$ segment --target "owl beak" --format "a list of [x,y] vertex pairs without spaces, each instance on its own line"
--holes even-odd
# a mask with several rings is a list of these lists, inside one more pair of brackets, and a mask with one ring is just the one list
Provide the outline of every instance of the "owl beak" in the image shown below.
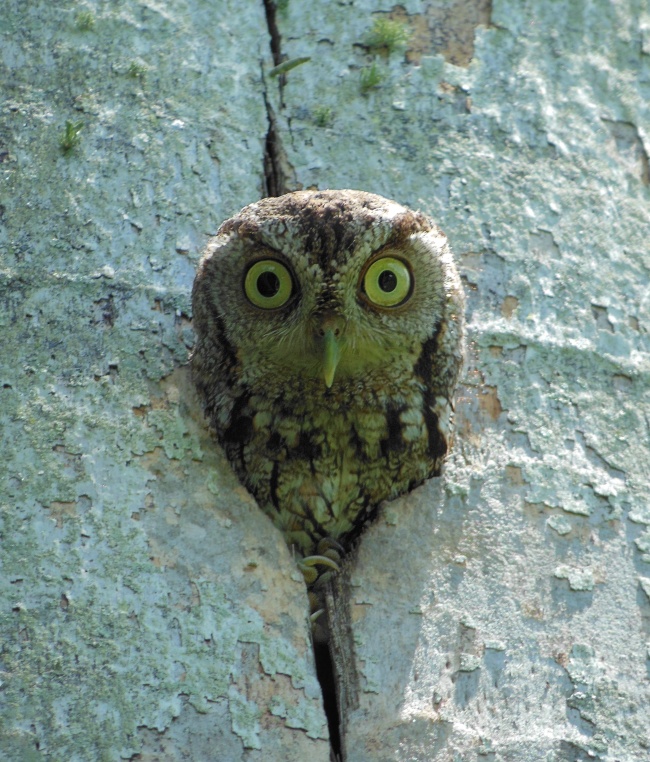
[[323,366],[324,378],[327,388],[331,388],[334,378],[336,369],[340,359],[340,345],[333,329],[326,329],[323,340],[324,341]]
[[345,321],[340,315],[329,313],[322,317],[318,331],[318,335],[322,343],[322,353],[323,375],[327,388],[331,388],[340,359],[341,353],[340,338],[343,332],[345,325]]

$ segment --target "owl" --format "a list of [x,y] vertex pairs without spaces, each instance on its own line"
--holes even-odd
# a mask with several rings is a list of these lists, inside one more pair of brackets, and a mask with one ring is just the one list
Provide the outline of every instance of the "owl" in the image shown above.
[[190,360],[192,375],[207,417],[238,476],[291,545],[304,555],[315,554],[322,538],[332,538],[347,549],[384,500],[394,498],[438,474],[450,444],[454,392],[463,357],[464,295],[446,236],[427,216],[380,196],[353,190],[298,191],[253,203],[223,224],[204,252],[193,287],[193,323],[197,341]]

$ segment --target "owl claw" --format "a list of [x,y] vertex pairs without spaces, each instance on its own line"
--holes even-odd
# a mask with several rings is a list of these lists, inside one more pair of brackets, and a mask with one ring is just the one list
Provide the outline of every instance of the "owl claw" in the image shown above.
[[321,608],[311,613],[309,618],[312,625],[313,626],[316,622],[317,619],[323,614],[325,610]]
[[320,574],[315,582],[312,586],[313,589],[322,589],[324,585],[325,585],[333,579],[337,572],[329,570]]
[[334,559],[324,555],[312,555],[299,560],[297,565],[303,576],[307,585],[310,586],[314,584],[322,574],[314,567],[319,566],[328,567],[336,572],[341,569]]
[[300,563],[311,568],[318,565],[328,566],[336,571],[340,571],[339,565],[331,557],[324,555],[311,555],[313,556],[308,556],[302,559]]
[[329,557],[336,561],[340,561],[345,554],[345,548],[337,541],[330,537],[325,537],[318,542],[317,549],[317,554]]
[[327,638],[327,633],[326,616],[323,620],[318,621],[321,616],[325,613],[325,609],[323,605],[323,601],[314,592],[310,591],[309,594],[310,614],[309,618],[312,637],[314,642],[321,643],[326,642]]

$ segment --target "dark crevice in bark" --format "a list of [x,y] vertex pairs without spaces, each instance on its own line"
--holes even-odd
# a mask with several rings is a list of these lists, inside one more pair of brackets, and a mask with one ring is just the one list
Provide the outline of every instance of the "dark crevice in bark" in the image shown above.
[[285,153],[277,128],[275,114],[266,94],[264,96],[269,127],[266,136],[264,160],[264,187],[266,196],[279,196],[296,189],[295,182],[291,182],[289,178],[294,175]]
[[324,710],[326,715],[330,740],[332,762],[337,762],[342,759],[340,724],[338,705],[338,694],[335,671],[330,650],[328,643],[314,643],[313,646],[317,677],[321,686]]
[[[276,118],[268,96],[268,84],[262,70],[262,75],[264,86],[264,96],[269,126],[266,138],[264,162],[264,176],[265,192],[267,196],[278,196],[296,189],[296,183],[291,181],[293,174],[292,168],[288,161],[277,129]],[[276,7],[272,0],[263,0],[269,34],[271,53],[274,66],[281,64],[284,58],[281,48],[281,38],[276,20]],[[280,108],[284,106],[282,96],[285,80],[284,74],[277,77],[280,96]]]
[[274,65],[277,66],[282,62],[281,39],[276,19],[276,7],[273,0],[263,0],[268,28],[270,37],[270,44]]
[[[314,656],[317,676],[321,686],[324,710],[328,725],[330,740],[330,757],[333,762],[344,762],[343,743],[341,732],[341,714],[339,710],[342,683],[339,677],[339,670],[335,662],[337,649],[332,647],[331,642],[313,643]],[[269,97],[269,83],[262,67],[262,80],[264,88],[264,100],[269,125],[266,137],[264,161],[264,178],[266,196],[278,196],[298,188],[295,175],[284,150],[277,126],[276,116]],[[271,53],[274,66],[280,65],[284,59],[281,47],[281,38],[276,19],[276,7],[273,0],[263,0],[269,34]],[[277,78],[280,96],[279,109],[285,107],[282,96],[285,82],[285,76],[280,74]]]
[[[354,551],[349,551],[340,563],[340,571],[325,585],[324,596],[327,638],[325,645],[326,654],[316,654],[317,669],[322,669],[327,678],[327,683],[319,676],[321,683],[326,704],[326,711],[331,734],[332,762],[344,762],[347,758],[346,731],[350,715],[359,707],[358,672],[356,668],[350,604],[350,576],[354,561]],[[330,690],[334,691],[334,697],[327,694]],[[337,729],[332,733],[332,725]],[[322,668],[319,664],[320,659],[323,663]]]

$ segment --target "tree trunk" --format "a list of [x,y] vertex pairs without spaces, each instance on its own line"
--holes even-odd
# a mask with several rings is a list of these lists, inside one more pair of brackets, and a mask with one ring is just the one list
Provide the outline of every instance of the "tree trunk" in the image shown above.
[[3,437],[0,758],[10,760],[328,760],[332,751],[312,654],[304,586],[282,537],[240,486],[202,420],[184,367],[192,344],[190,290],[201,248],[222,220],[261,196],[301,188],[360,188],[429,213],[449,236],[464,277],[468,299],[468,357],[457,405],[455,445],[442,477],[385,506],[351,561],[348,584],[356,700],[341,708],[341,754],[347,762],[647,760],[650,748],[650,340],[650,16],[643,0],[436,0],[404,3],[200,0],[88,3],[5,0],[0,24],[2,72],[0,226],[0,418]]

